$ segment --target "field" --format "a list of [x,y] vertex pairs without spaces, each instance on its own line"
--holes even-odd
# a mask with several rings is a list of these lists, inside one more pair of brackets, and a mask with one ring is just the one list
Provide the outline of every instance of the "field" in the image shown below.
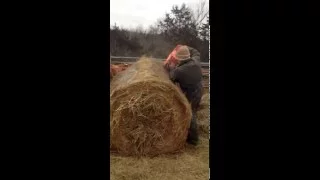
[[[209,179],[209,94],[204,94],[201,103],[201,108],[198,112],[198,125],[200,137],[199,145],[195,147],[186,143],[184,151],[178,154],[164,155],[152,158],[146,157],[141,158],[129,157],[123,157],[110,154],[110,176],[112,180],[202,180]],[[208,92],[207,88],[204,92]]]
[[[203,68],[203,78],[204,94],[202,98],[201,107],[197,114],[198,116],[198,126],[200,138],[199,146],[194,146],[187,144],[182,152],[178,154],[164,155],[152,158],[148,157],[139,158],[133,157],[124,157],[112,154],[110,154],[110,176],[111,180],[202,180],[209,179],[209,87],[209,73],[208,69]],[[126,65],[130,67],[130,64]]]

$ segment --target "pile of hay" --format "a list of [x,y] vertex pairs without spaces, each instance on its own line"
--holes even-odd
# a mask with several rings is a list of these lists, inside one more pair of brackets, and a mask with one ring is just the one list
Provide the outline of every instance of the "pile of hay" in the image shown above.
[[209,101],[210,96],[209,93],[207,93],[203,95],[201,100],[200,107],[197,113],[198,118],[197,121],[198,126],[198,130],[200,134],[209,135],[210,113],[210,108],[209,110],[210,103],[210,99]]
[[110,148],[112,152],[116,152],[122,155],[148,155],[152,156],[167,153],[173,153],[182,149],[185,144],[190,124],[191,114],[191,107],[181,90],[174,85],[170,80],[167,73],[163,67],[163,63],[144,57],[137,62],[115,76],[111,82],[110,97],[111,100],[110,105]]
[[199,128],[199,136],[200,140],[198,145],[194,146],[187,144],[182,154],[167,154],[154,157],[127,157],[121,156],[111,153],[110,156],[110,179],[113,180],[161,180],[165,179],[184,180],[200,180],[209,179],[209,106],[209,98],[208,94],[204,94],[201,103],[203,104],[203,108],[197,112]]

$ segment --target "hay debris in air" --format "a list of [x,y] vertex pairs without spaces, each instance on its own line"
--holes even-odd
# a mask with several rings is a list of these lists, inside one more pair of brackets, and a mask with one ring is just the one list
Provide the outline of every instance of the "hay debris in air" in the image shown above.
[[179,151],[184,147],[190,123],[191,115],[191,110],[190,105],[184,95],[170,80],[167,73],[163,67],[163,63],[143,56],[141,59],[124,71],[115,76],[111,83],[110,100],[111,98],[110,107],[110,137],[110,148],[112,152],[116,152],[123,155],[157,155],[165,153],[171,153]]

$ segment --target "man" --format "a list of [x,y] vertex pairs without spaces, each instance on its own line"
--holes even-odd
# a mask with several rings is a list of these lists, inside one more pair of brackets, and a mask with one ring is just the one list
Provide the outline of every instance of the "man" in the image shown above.
[[200,53],[196,49],[186,46],[182,46],[178,45],[170,55],[165,63],[165,67],[169,72],[170,78],[174,83],[178,83],[181,89],[184,93],[191,104],[192,110],[192,116],[190,128],[189,130],[187,142],[194,145],[198,144],[198,137],[196,117],[196,112],[199,107],[202,95],[202,73],[200,61]]

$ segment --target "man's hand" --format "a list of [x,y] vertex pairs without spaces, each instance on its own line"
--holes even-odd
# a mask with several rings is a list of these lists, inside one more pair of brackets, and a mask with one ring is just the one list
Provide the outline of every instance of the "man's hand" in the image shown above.
[[164,68],[168,71],[170,71],[170,67],[169,63],[165,63],[167,64],[164,64]]
[[171,71],[175,69],[176,68],[175,64],[171,63],[169,65],[169,70]]
[[175,69],[176,67],[177,66],[173,63],[168,63],[164,65],[164,68],[168,71],[170,72],[171,71]]

